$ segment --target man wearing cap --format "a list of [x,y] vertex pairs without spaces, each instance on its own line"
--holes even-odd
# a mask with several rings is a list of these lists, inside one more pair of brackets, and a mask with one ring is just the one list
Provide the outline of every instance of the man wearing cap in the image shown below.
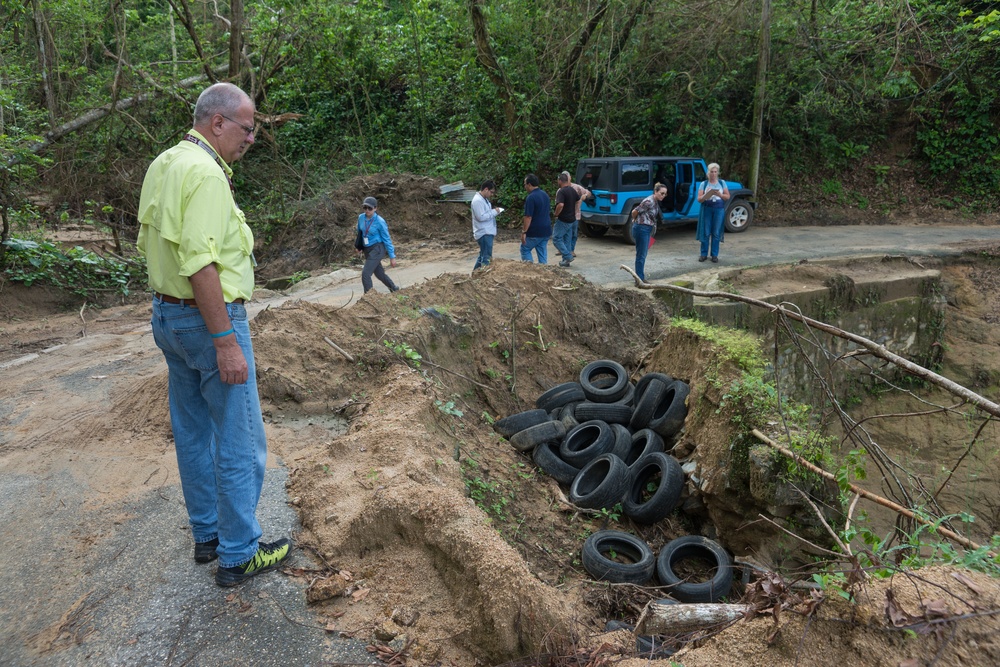
[[575,219],[571,227],[571,232],[569,244],[572,257],[576,257],[575,249],[577,243],[581,218],[582,203],[593,195],[591,191],[579,184],[571,181],[571,174],[567,171],[563,171],[561,174],[569,185],[574,189],[578,196],[575,207]]
[[290,539],[261,543],[262,530],[255,516],[265,473],[266,443],[245,301],[253,296],[253,235],[234,199],[231,166],[254,142],[254,102],[235,84],[219,83],[204,90],[196,102],[193,127],[179,144],[160,154],[149,167],[142,185],[138,215],[140,226],[137,247],[146,258],[150,286],[154,292],[151,327],[156,345],[162,350],[168,367],[169,410],[182,489],[194,541],[194,560],[200,564],[220,559],[215,582],[221,586],[235,586],[260,573],[276,568],[291,552]]
[[536,252],[538,263],[547,265],[547,242],[552,233],[550,211],[550,198],[540,187],[539,178],[534,174],[528,174],[524,180],[524,186],[528,193],[524,205],[520,251],[521,261],[532,262],[532,249]]
[[556,194],[556,206],[555,211],[556,219],[553,231],[553,243],[563,258],[558,265],[562,267],[569,267],[573,259],[572,240],[573,228],[577,220],[577,206],[579,202],[579,196],[574,188],[570,184],[569,173],[564,171],[558,176],[557,181],[559,188]]
[[365,256],[365,262],[362,272],[362,280],[364,293],[368,292],[373,288],[372,277],[373,273],[392,293],[400,289],[385,272],[381,262],[388,255],[391,267],[396,268],[395,250],[388,229],[386,221],[377,213],[377,199],[369,196],[364,199],[362,207],[363,211],[358,218],[357,228],[362,239],[363,249],[357,250]]

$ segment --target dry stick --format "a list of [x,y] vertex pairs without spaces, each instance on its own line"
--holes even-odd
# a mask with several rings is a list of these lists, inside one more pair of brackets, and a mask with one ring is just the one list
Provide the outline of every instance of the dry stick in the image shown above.
[[[885,452],[871,437],[865,429],[861,430],[867,437],[867,443],[861,443],[870,454],[885,480],[894,482],[902,497],[896,499],[910,506],[914,504],[912,499],[906,488],[893,470],[897,468],[905,471],[908,477],[913,478],[911,474],[888,456]],[[835,407],[840,421],[846,426],[855,421],[841,407],[826,379],[821,377],[817,366],[802,348],[800,337],[796,335],[787,319],[780,314],[776,317],[775,348],[775,355],[774,364],[777,369],[777,331],[778,321],[782,324],[805,362],[821,385],[828,398]],[[914,479],[921,490],[925,490],[919,479]],[[791,303],[799,317],[801,314],[795,306]],[[818,347],[820,342],[814,341]],[[811,335],[812,331],[806,324]],[[786,437],[790,437],[786,430]]]
[[830,555],[839,561],[843,561],[843,554],[835,552],[829,549],[820,546],[791,531],[769,518],[762,514],[758,514],[759,518],[772,525],[788,535],[802,542],[816,550]]
[[421,363],[424,363],[431,366],[452,374],[465,380],[477,386],[491,391],[493,388],[478,382],[468,377],[445,367],[437,364],[426,359],[423,359]]
[[85,300],[79,312],[79,315],[83,323],[83,335],[85,338],[87,334],[86,330],[87,326],[87,322],[84,317],[84,312],[87,306],[87,302]]
[[324,336],[323,340],[342,355],[349,361],[354,364],[355,358],[347,352],[334,343],[330,338]]
[[[983,547],[975,542],[941,526],[935,526],[933,522],[917,515],[912,511],[885,498],[872,493],[848,482],[848,487],[852,492],[924,525],[934,527],[936,531],[945,537],[971,550],[978,550]],[[831,473],[815,465],[770,439],[757,429],[753,429],[751,433],[762,442],[795,461],[812,472],[837,483],[836,477]],[[995,557],[992,551],[988,556]]]
[[936,499],[950,481],[954,473],[967,456],[970,454],[979,437],[984,429],[991,421],[990,419],[985,419],[970,442],[969,446],[949,472],[947,477],[932,497]]
[[[1000,405],[944,377],[889,351],[885,347],[859,335],[845,331],[832,325],[795,313],[782,306],[739,295],[719,291],[707,292],[688,289],[674,285],[659,284],[646,286],[640,285],[643,289],[664,289],[694,296],[708,298],[718,298],[745,303],[794,319],[808,326],[858,344],[875,356],[892,363],[914,376],[923,379],[944,389],[955,395],[965,399],[993,416],[1000,417]],[[632,274],[638,286],[640,281],[634,271],[622,264],[620,268]]]

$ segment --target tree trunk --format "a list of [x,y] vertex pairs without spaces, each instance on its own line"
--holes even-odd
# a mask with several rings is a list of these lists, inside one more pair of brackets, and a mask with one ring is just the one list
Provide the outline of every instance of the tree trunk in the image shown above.
[[206,76],[211,83],[216,83],[217,80],[208,60],[205,55],[195,28],[194,21],[188,4],[186,0],[180,0],[180,8],[174,0],[168,0],[177,18],[181,21],[188,33],[191,39],[199,58]]
[[562,97],[565,105],[572,111],[577,107],[576,98],[573,94],[574,90],[573,83],[579,61],[590,40],[608,9],[608,2],[601,2],[587,24],[581,32],[576,44],[569,54],[562,69],[561,80]]
[[636,635],[671,635],[687,633],[734,622],[744,617],[751,609],[750,605],[738,604],[704,603],[676,604],[660,604],[655,601],[651,601],[641,615],[635,629]]
[[50,56],[48,44],[46,38],[48,30],[46,20],[39,0],[31,0],[32,10],[37,40],[39,63],[44,95],[49,115],[50,126],[55,126],[57,115],[56,97],[52,77]]
[[229,67],[228,72],[229,80],[238,85],[241,79],[242,51],[243,44],[242,31],[244,20],[244,8],[242,0],[230,0],[230,30],[229,53]]
[[488,30],[485,18],[480,7],[482,0],[468,0],[468,5],[473,28],[473,35],[477,50],[477,61],[497,88],[503,107],[510,141],[513,146],[518,147],[522,144],[520,133],[516,131],[518,117],[515,109],[513,88],[503,69],[498,61],[490,43]]
[[762,0],[761,24],[759,44],[759,52],[757,74],[755,86],[752,127],[753,125],[750,161],[749,187],[757,198],[760,194],[758,190],[763,121],[766,93],[766,78],[768,66],[770,46],[770,0]]

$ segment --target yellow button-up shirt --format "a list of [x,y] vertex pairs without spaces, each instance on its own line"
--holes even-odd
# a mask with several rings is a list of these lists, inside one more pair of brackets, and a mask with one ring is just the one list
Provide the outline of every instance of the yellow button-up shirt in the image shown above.
[[[194,297],[189,277],[210,264],[215,264],[219,272],[225,302],[252,298],[254,283],[252,255],[254,239],[243,213],[236,204],[229,186],[230,168],[220,157],[217,161],[198,144],[182,141],[158,156],[149,167],[142,185],[138,216],[140,224],[137,248],[146,257],[150,288],[157,292],[184,299]],[[203,136],[191,129],[190,135],[205,141]]]

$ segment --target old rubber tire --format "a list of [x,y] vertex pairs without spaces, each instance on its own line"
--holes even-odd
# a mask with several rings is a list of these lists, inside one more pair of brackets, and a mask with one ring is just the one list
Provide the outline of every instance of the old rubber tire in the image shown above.
[[580,422],[575,417],[575,408],[578,403],[569,403],[561,408],[560,415],[560,419],[566,427],[567,433],[577,426]]
[[534,409],[507,416],[496,421],[493,426],[495,431],[506,438],[510,438],[518,432],[550,420],[549,414],[545,410],[539,409]]
[[615,436],[610,426],[605,422],[597,420],[592,420],[581,423],[566,434],[559,448],[560,458],[571,465],[580,468],[601,455],[611,452],[615,445]]
[[[655,558],[651,549],[645,542],[630,534],[621,531],[603,530],[594,533],[586,539],[581,552],[581,559],[583,567],[595,580],[616,583],[628,583],[642,585],[649,581],[652,577],[655,566]],[[620,563],[606,556],[612,551],[627,556],[633,563]]]
[[635,386],[633,383],[629,382],[626,388],[625,394],[619,399],[614,403],[623,404],[633,408],[634,405],[635,390]]
[[640,397],[638,393],[633,409],[633,413],[629,423],[629,428],[633,430],[639,430],[647,427],[657,408],[663,401],[670,383],[665,383],[659,378],[653,378],[645,386]]
[[612,453],[624,460],[628,455],[631,449],[632,435],[628,428],[620,424],[610,424],[613,433],[615,437],[615,441],[614,446],[610,453]]
[[559,442],[551,441],[540,444],[534,448],[532,459],[539,468],[558,482],[567,486],[571,484],[579,472],[579,469],[563,461],[559,456]]
[[636,432],[632,436],[631,444],[628,455],[622,459],[630,468],[644,456],[654,452],[664,452],[664,441],[657,433],[647,428]]
[[604,454],[591,461],[583,467],[572,483],[569,490],[569,499],[572,504],[589,509],[609,509],[622,500],[628,488],[630,478],[629,469],[622,460],[611,454]]
[[675,380],[667,374],[658,372],[649,372],[642,376],[636,383],[635,396],[635,403],[638,403],[648,385],[653,379],[657,379],[668,385]]
[[664,397],[655,410],[647,426],[663,437],[668,438],[674,436],[683,426],[688,411],[687,400],[690,390],[688,384],[676,379],[667,389]]
[[752,223],[754,215],[754,209],[746,199],[736,198],[730,203],[725,212],[724,217],[725,230],[732,233],[737,233],[745,231]]
[[[666,518],[676,507],[684,486],[685,477],[679,462],[673,457],[661,452],[654,452],[641,457],[630,469],[632,481],[623,501],[623,512],[637,523],[649,525]],[[658,479],[655,490],[643,501],[648,485]]]
[[[666,544],[658,556],[656,569],[661,585],[668,588],[671,595],[681,602],[694,603],[715,603],[730,593],[733,577],[732,565],[729,555],[720,545],[702,536],[692,535],[678,538]],[[700,582],[683,581],[675,572],[674,567],[681,561],[690,558],[699,558],[714,564],[715,572],[708,581]]]
[[578,421],[599,420],[609,423],[617,423],[625,425],[629,424],[633,411],[632,407],[621,403],[597,403],[586,401],[577,404],[574,414]]
[[585,398],[582,388],[578,382],[566,382],[555,386],[544,392],[536,399],[536,407],[549,412],[556,408],[560,408],[569,403],[583,401]]
[[545,442],[562,440],[566,433],[565,425],[560,421],[548,421],[516,433],[510,440],[512,446],[519,451],[526,452]]
[[[661,636],[635,635],[636,647],[639,657],[650,658],[668,657],[676,653],[678,649],[674,648],[675,642],[671,643],[671,648],[664,648],[665,643]],[[625,630],[634,634],[635,626],[622,621],[610,620],[605,625],[605,632],[609,632]],[[676,600],[667,599],[656,600],[656,603],[666,605],[679,604]]]
[[[587,400],[596,403],[613,403],[625,396],[629,385],[628,373],[621,364],[611,360],[599,360],[590,363],[581,371],[579,382]],[[615,379],[608,387],[606,382],[598,382],[598,380]]]

